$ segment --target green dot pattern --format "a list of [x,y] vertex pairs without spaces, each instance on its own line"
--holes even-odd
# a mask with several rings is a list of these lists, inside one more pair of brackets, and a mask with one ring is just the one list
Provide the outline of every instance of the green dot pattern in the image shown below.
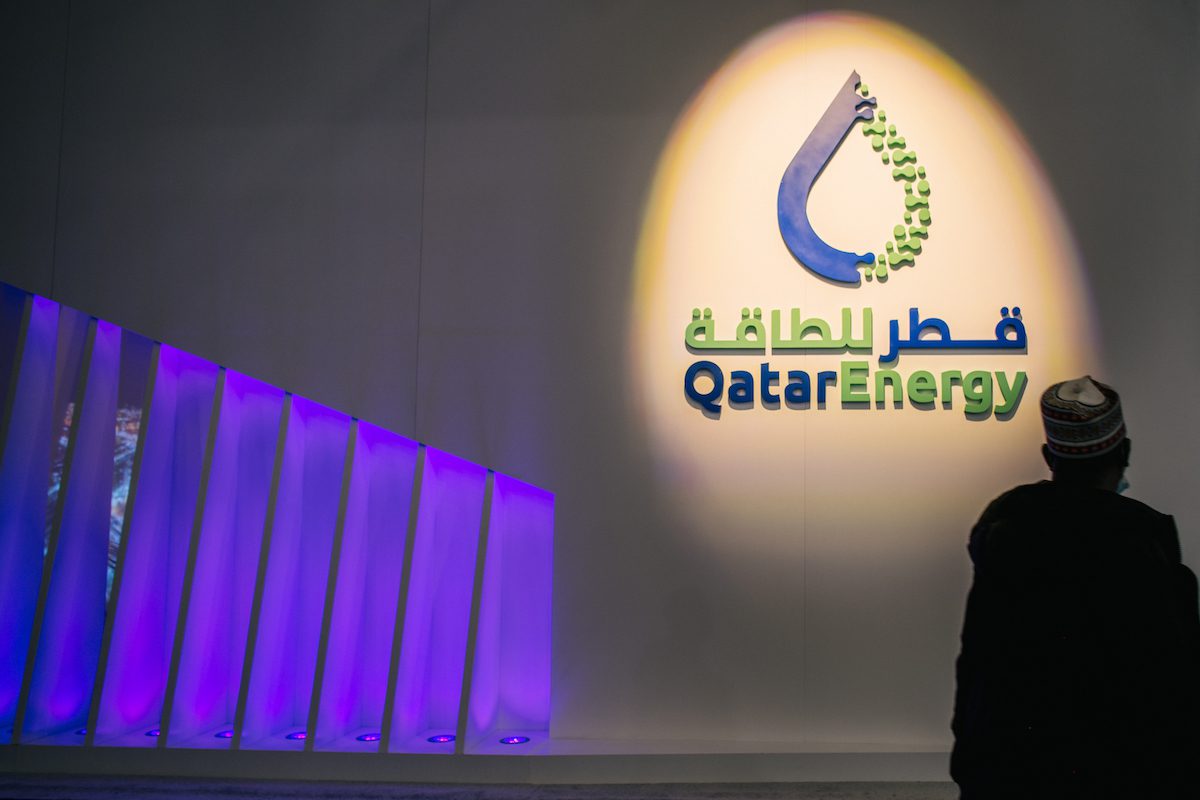
[[[903,182],[905,195],[902,223],[892,227],[892,240],[885,242],[874,264],[865,265],[864,279],[886,282],[890,270],[915,266],[917,258],[922,252],[923,242],[929,238],[929,227],[932,220],[929,208],[930,185],[924,166],[919,163],[917,152],[909,148],[905,137],[901,136],[894,122],[889,122],[885,111],[877,106],[872,119],[862,122],[862,132],[874,151],[880,154],[881,160],[890,170],[893,180]],[[869,96],[868,86],[864,83],[859,86],[863,97]]]

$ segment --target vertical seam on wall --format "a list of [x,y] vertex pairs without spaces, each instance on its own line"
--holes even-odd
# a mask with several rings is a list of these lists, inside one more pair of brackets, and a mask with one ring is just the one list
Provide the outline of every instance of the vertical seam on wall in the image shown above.
[[354,463],[360,424],[359,419],[351,419],[344,458],[341,489],[328,569],[325,600],[318,640],[317,653],[309,709],[305,725],[305,739],[303,749],[305,753],[314,751],[321,700],[327,662],[329,640],[332,626],[348,506],[354,477]]
[[476,554],[476,561],[465,651],[463,676],[455,741],[455,755],[463,755],[466,751],[472,682],[474,675],[474,666],[479,624],[484,588],[491,519],[495,486],[495,472],[489,469],[486,474]]
[[65,508],[72,483],[73,463],[79,431],[82,424],[94,350],[98,321],[93,317],[88,321],[81,361],[72,397],[73,405],[72,417],[68,430],[68,437],[58,491],[51,519],[51,526],[47,541],[38,594],[13,727],[12,744],[17,745],[23,732],[40,648],[41,639],[54,571]]
[[[801,544],[801,621],[799,641],[800,651],[800,686],[799,711],[801,718],[802,737],[806,742],[810,737],[809,691],[809,605],[810,591],[807,546],[809,535],[809,511],[807,503],[808,487],[808,466],[810,454],[808,438],[809,416],[801,419],[801,451],[803,455],[801,463],[801,517],[802,521]],[[808,303],[807,282],[800,301]],[[805,368],[809,367],[808,357],[811,351],[805,351],[803,355]],[[806,9],[806,13],[810,13],[811,9]]]
[[807,551],[807,541],[809,532],[807,498],[807,482],[808,446],[807,437],[808,419],[804,418],[801,425],[801,446],[803,455],[801,474],[801,496],[802,518],[801,547],[801,621],[800,640],[801,656],[799,708],[806,732],[803,737],[807,740],[808,718],[808,692],[809,650],[808,646],[809,624],[809,577]]
[[287,447],[287,440],[293,403],[293,394],[285,393],[281,412],[271,479],[260,547],[254,591],[252,598],[238,694],[235,704],[233,736],[229,750],[236,751],[241,749],[255,654],[274,526],[278,503],[279,489]]
[[419,443],[414,471],[404,549],[401,568],[386,692],[380,731],[381,735],[378,752],[389,752],[391,740],[391,729],[394,713],[394,698],[397,686],[401,651],[406,620],[408,591],[411,578],[411,569],[414,556],[414,542],[418,522],[427,448]]
[[161,351],[161,343],[155,342],[152,347],[146,386],[143,394],[142,413],[131,471],[131,476],[111,592],[107,600],[104,626],[85,735],[85,746],[90,747],[94,745],[112,640],[115,628],[116,611],[123,581],[124,566],[137,503],[139,481],[147,434],[150,424]]
[[68,0],[67,9],[66,32],[64,46],[62,85],[62,90],[60,102],[60,122],[54,212],[54,220],[51,245],[51,269],[49,297],[55,299],[55,287],[59,215],[62,186],[62,162],[68,77],[70,36],[71,30],[72,3]]
[[420,190],[420,206],[418,222],[418,260],[416,326],[414,341],[415,359],[414,364],[413,419],[411,431],[413,439],[418,439],[417,429],[419,405],[421,320],[422,294],[422,282],[424,255],[424,224],[426,197],[426,180],[428,151],[429,119],[430,69],[432,0],[427,0],[425,71],[425,84],[423,112],[422,152]]
[[178,676],[182,665],[182,652],[185,645],[187,623],[190,613],[195,574],[205,517],[208,493],[223,402],[227,373],[226,368],[220,366],[215,384],[205,447],[203,454],[200,480],[185,564],[183,581],[178,609],[159,725],[158,748],[167,748],[178,680]]

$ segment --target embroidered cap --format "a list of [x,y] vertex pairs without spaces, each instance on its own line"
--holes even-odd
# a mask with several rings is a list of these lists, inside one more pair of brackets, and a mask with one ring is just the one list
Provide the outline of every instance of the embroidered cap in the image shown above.
[[1087,458],[1101,455],[1117,447],[1127,436],[1118,393],[1113,388],[1092,379],[1089,375],[1078,379],[1062,382],[1049,387],[1042,396],[1040,405],[1047,445],[1053,454],[1067,458]]

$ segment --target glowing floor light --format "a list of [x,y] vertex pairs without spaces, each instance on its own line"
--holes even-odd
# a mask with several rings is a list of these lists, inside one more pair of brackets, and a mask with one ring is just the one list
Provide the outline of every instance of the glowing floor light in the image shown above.
[[214,734],[215,738],[227,739],[231,739],[234,735],[234,731],[231,729],[227,729],[218,732]]
[[381,738],[381,733],[366,733],[356,737],[356,741],[367,742],[379,742]]
[[308,737],[306,731],[294,731],[294,732],[287,734],[285,738],[289,740],[304,740]]
[[500,744],[512,745],[521,744],[529,742],[529,738],[524,736],[510,736],[499,739]]
[[143,735],[151,737],[156,737],[160,736],[160,728],[153,728],[149,730]]
[[431,743],[445,743],[454,742],[456,737],[450,734],[440,734],[428,738],[427,741]]

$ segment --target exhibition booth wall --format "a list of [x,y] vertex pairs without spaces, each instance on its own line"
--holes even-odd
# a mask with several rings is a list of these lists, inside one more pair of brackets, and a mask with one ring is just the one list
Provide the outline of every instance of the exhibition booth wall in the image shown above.
[[[80,314],[100,345],[138,335],[223,371],[226,397],[246,397],[241,430],[266,430],[285,392],[359,422],[359,450],[403,461],[402,446],[367,448],[366,429],[461,458],[554,493],[553,611],[548,755],[611,760],[510,765],[505,756],[462,756],[468,766],[422,766],[428,776],[504,779],[944,778],[959,626],[971,574],[965,537],[988,500],[1012,485],[1043,478],[1037,398],[1048,383],[1088,373],[1120,390],[1133,445],[1131,495],[1177,517],[1186,564],[1200,560],[1200,430],[1185,413],[1200,384],[1200,274],[1194,269],[1200,189],[1197,15],[1195,3],[1083,2],[609,2],[87,3],[62,1],[5,11],[4,128],[0,280]],[[349,551],[364,572],[344,585],[395,583],[399,544],[366,537]],[[287,752],[254,761],[159,762],[156,771],[303,772]],[[804,229],[853,259],[835,280],[813,268]],[[173,691],[197,698],[210,690],[192,664],[189,626]],[[26,744],[3,749],[7,769],[59,768]],[[246,708],[254,736],[273,735],[294,721]],[[320,695],[316,709],[348,734],[363,727]],[[327,595],[277,594],[267,585],[264,603],[323,605]],[[262,433],[244,457],[273,462],[276,438]],[[325,681],[355,682],[350,663],[326,663]],[[212,720],[174,704],[197,737]],[[221,569],[197,553],[196,586]],[[195,408],[202,451],[212,398]],[[830,119],[844,125],[809,164]],[[334,644],[349,621],[332,615],[325,633]],[[331,759],[313,775],[361,768]],[[784,189],[804,185],[799,212]]]
[[0,642],[0,727],[10,745],[427,753],[501,752],[507,747],[543,748],[549,729],[553,496],[539,489],[32,294],[0,284],[0,341],[15,357],[0,398],[0,556],[4,634]]

